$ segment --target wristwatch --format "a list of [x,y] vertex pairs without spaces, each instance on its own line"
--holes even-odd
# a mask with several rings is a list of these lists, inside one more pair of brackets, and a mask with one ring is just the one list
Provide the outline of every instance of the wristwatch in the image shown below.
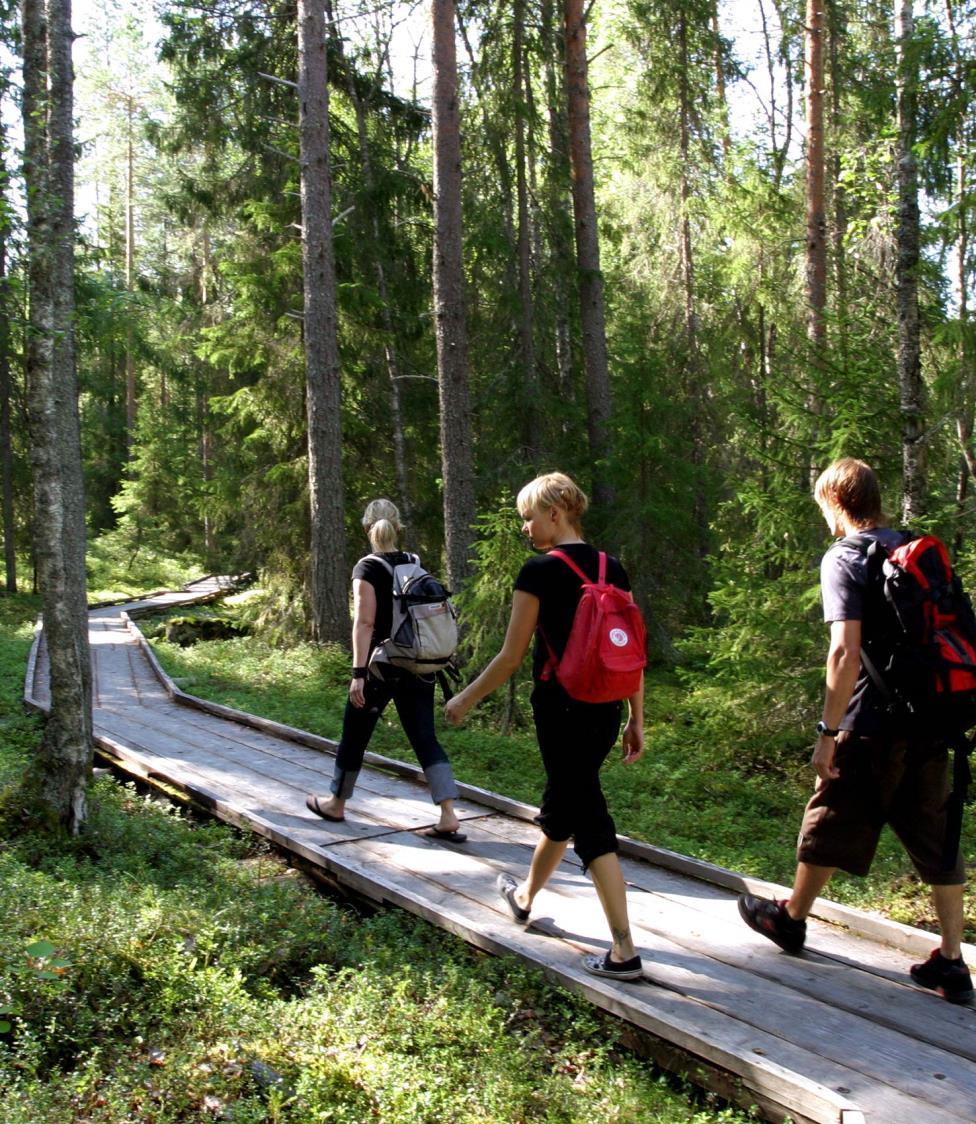
[[817,722],[815,729],[818,735],[821,736],[835,737],[840,733],[839,729],[830,729],[823,720]]

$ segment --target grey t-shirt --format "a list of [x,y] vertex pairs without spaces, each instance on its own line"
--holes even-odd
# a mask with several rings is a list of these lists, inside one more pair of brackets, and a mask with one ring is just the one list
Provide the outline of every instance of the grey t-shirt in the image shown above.
[[[862,646],[877,639],[879,623],[876,619],[878,604],[869,594],[868,563],[864,549],[839,539],[824,555],[821,564],[821,592],[825,622],[848,620],[862,621]],[[839,728],[868,736],[883,732],[891,722],[883,698],[862,666],[848,707]],[[878,540],[889,551],[908,540],[907,533],[884,527],[877,527],[860,533],[860,537]]]

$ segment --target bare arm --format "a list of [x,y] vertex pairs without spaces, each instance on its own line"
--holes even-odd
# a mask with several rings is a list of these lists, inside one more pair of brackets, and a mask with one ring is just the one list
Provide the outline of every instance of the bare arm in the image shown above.
[[[353,579],[354,611],[352,633],[353,667],[366,667],[369,654],[369,648],[376,616],[376,599],[375,590],[371,583],[360,579]],[[366,680],[353,678],[350,682],[349,691],[350,702],[359,709],[365,705],[364,689]]]
[[623,731],[622,742],[624,753],[623,759],[625,763],[631,763],[635,761],[642,755],[644,748],[643,710],[644,690],[644,678],[642,674],[639,689],[627,700],[628,710],[628,717]]
[[[836,729],[845,714],[856,684],[860,668],[861,638],[861,621],[831,621],[830,642],[826,663],[826,679],[823,721],[830,729]],[[821,780],[836,778],[839,774],[834,764],[835,738],[824,735],[819,735],[815,746],[812,762]]]
[[477,678],[448,702],[445,708],[445,716],[451,724],[460,724],[469,710],[480,701],[508,680],[519,668],[531,641],[538,620],[539,599],[532,594],[518,590],[514,594],[510,618],[504,642],[501,649]]

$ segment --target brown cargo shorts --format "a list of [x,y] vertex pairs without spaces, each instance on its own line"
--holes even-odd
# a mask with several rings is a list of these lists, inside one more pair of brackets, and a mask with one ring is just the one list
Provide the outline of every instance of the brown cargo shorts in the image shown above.
[[928,885],[959,885],[966,881],[961,851],[949,871],[943,867],[947,799],[950,791],[949,753],[944,743],[889,737],[866,737],[843,730],[837,739],[835,761],[840,777],[819,783],[804,812],[797,847],[798,862],[836,868],[860,876],[868,874],[884,824],[888,823],[901,841],[921,879]]

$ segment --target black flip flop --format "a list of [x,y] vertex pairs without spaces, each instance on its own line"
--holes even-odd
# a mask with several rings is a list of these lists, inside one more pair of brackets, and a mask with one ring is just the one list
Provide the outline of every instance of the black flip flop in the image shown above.
[[642,966],[640,957],[636,956],[627,961],[621,962],[612,961],[609,950],[604,956],[597,955],[587,955],[582,958],[582,965],[585,971],[592,975],[607,978],[626,980],[635,980],[642,977]]
[[443,840],[454,843],[464,843],[467,839],[467,834],[457,831],[447,831],[435,827],[431,827],[421,832],[425,837]]
[[328,821],[337,823],[344,822],[344,816],[335,816],[327,813],[322,810],[319,804],[319,797],[315,796],[309,796],[306,800],[306,807],[316,815]]
[[507,906],[513,919],[520,924],[526,924],[530,918],[530,912],[519,905],[515,897],[515,893],[518,884],[512,876],[506,873],[500,873],[495,884],[499,894]]

